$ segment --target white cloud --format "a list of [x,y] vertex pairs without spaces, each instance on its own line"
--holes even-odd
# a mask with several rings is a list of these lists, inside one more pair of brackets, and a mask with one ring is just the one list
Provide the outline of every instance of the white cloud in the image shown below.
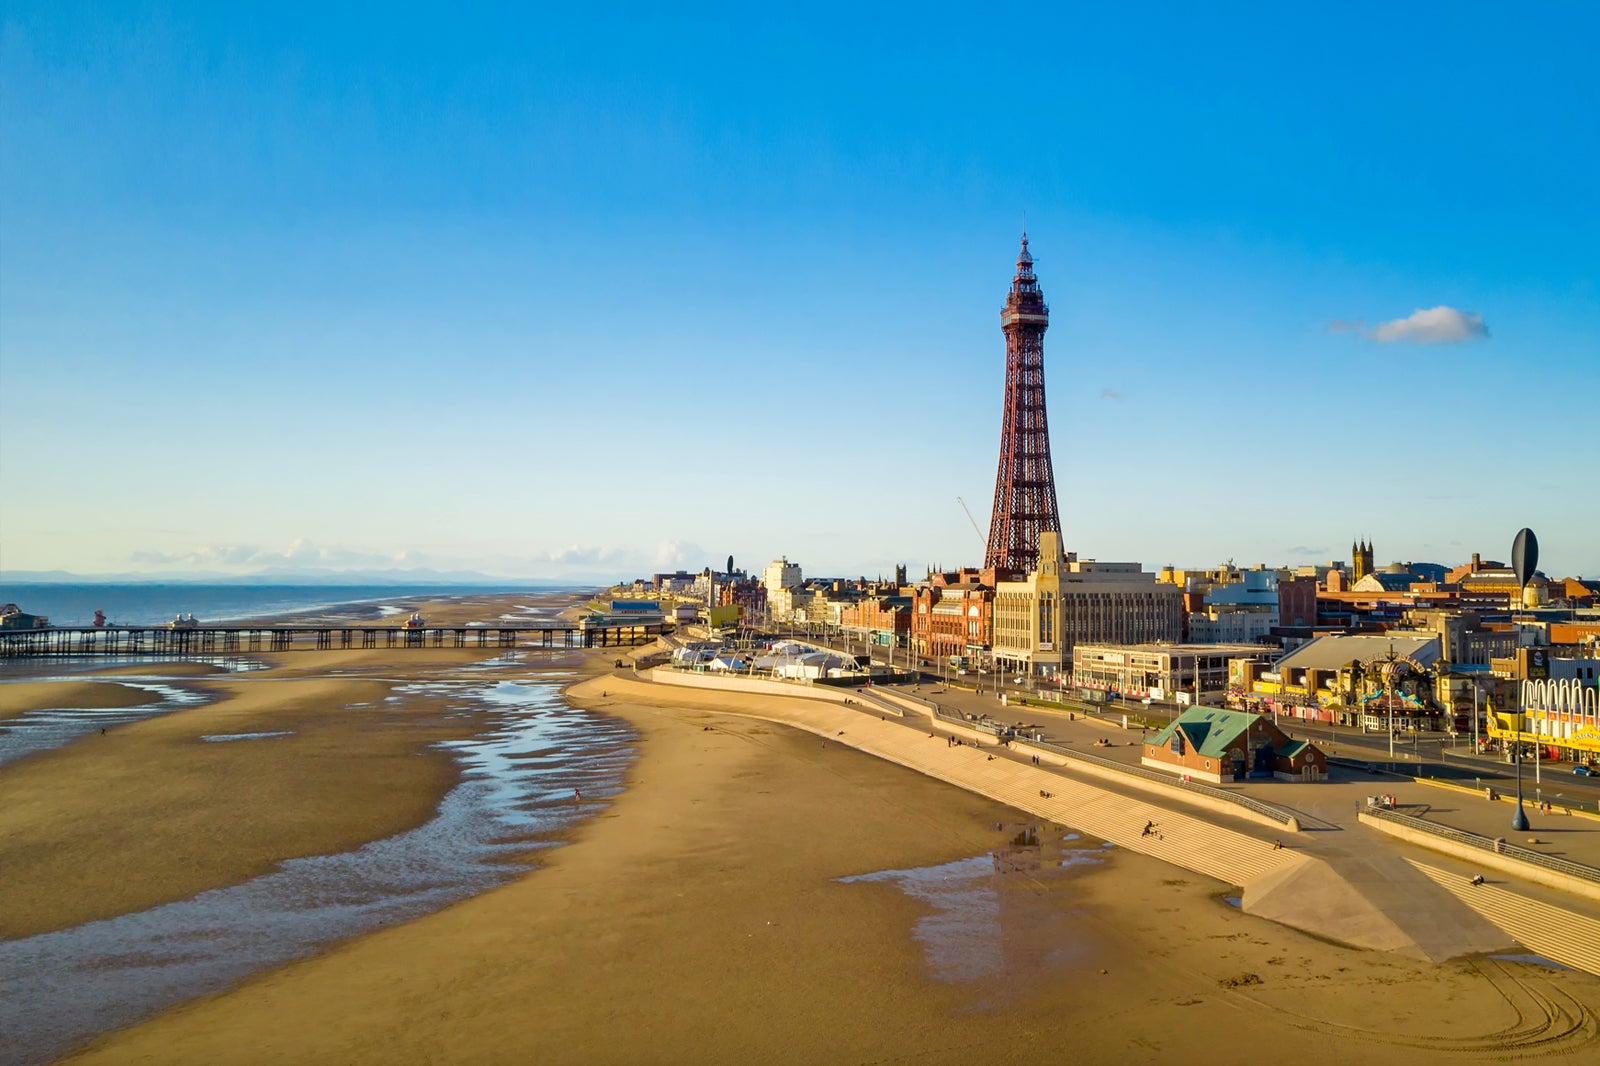
[[1384,343],[1402,341],[1419,344],[1457,343],[1488,338],[1488,331],[1480,315],[1440,305],[1430,309],[1417,309],[1408,317],[1377,324],[1368,334],[1372,339]]
[[147,550],[130,552],[130,559],[141,566],[202,568],[247,572],[260,569],[291,567],[362,568],[415,565],[407,553],[389,554],[321,546],[300,538],[281,550],[254,545],[209,545],[185,551],[171,552]]
[[134,550],[125,557],[139,572],[154,574],[227,574],[231,575],[286,574],[339,571],[352,573],[404,571],[463,572],[523,579],[605,580],[682,569],[697,570],[712,563],[722,566],[723,556],[712,558],[697,544],[673,539],[652,545],[580,544],[521,553],[440,553],[409,550],[382,552],[319,544],[304,538],[277,547],[254,544],[211,544],[176,550]]

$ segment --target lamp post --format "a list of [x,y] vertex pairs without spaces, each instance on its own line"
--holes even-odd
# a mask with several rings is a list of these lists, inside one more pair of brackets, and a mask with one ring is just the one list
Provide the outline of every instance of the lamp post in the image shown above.
[[[1535,572],[1538,555],[1537,539],[1531,529],[1525,527],[1515,536],[1513,548],[1513,568],[1518,580],[1519,591],[1518,599],[1519,605],[1527,584]],[[1515,719],[1516,728],[1517,804],[1511,822],[1512,829],[1516,831],[1528,831],[1529,825],[1523,802],[1521,763],[1522,707],[1522,696],[1518,694]]]
[[1517,773],[1517,798],[1516,807],[1511,822],[1511,828],[1516,831],[1528,831],[1529,822],[1524,809],[1520,750],[1521,746],[1522,716],[1520,706],[1514,717],[1515,726],[1514,757]]
[[1473,678],[1473,688],[1474,696],[1472,726],[1472,754],[1476,757],[1480,750],[1478,733],[1479,725],[1479,696],[1480,686],[1477,678]]

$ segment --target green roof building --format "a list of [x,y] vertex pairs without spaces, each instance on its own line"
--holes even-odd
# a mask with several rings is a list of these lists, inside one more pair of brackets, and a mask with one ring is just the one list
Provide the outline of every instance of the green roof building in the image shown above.
[[1214,707],[1197,707],[1187,710],[1163,730],[1145,741],[1141,762],[1145,766],[1217,784],[1229,779],[1270,778],[1294,781],[1326,780],[1326,757],[1314,744],[1289,737],[1269,719],[1253,713]]

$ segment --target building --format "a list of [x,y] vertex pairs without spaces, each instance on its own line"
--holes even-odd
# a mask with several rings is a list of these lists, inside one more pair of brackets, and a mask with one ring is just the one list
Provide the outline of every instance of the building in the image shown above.
[[1046,678],[1059,678],[1068,674],[1074,648],[1081,643],[1178,641],[1182,626],[1182,593],[1173,585],[1159,582],[1137,563],[1109,563],[1078,559],[1075,553],[1062,553],[1059,534],[1040,535],[1037,566],[1020,580],[995,582],[994,660],[1005,670]]
[[739,608],[739,616],[744,624],[755,624],[767,616],[767,588],[758,581],[740,576],[738,579],[717,585],[717,607],[735,606]]
[[762,582],[770,597],[782,590],[798,588],[803,582],[801,568],[798,564],[789,562],[785,556],[769,564],[763,571]]
[[1160,644],[1109,645],[1096,643],[1076,645],[1072,656],[1071,684],[1086,695],[1100,693],[1138,699],[1171,700],[1185,693],[1197,704],[1207,696],[1221,696],[1227,689],[1230,659],[1268,662],[1276,650],[1256,645]]
[[1518,642],[1518,633],[1508,626],[1485,624],[1481,612],[1440,609],[1417,609],[1405,612],[1401,627],[1390,632],[1411,635],[1430,634],[1440,638],[1441,645],[1440,658],[1454,664],[1486,666],[1494,659],[1513,655]]
[[1247,710],[1362,727],[1374,731],[1388,729],[1436,731],[1467,726],[1448,717],[1436,698],[1441,639],[1432,633],[1322,635],[1281,657],[1272,667],[1243,661],[1229,667],[1228,703]]
[[614,599],[610,601],[609,612],[612,616],[644,618],[658,622],[663,618],[663,612],[660,602],[655,600],[621,599]]
[[697,576],[686,571],[679,570],[671,573],[659,573],[653,574],[650,583],[653,590],[657,592],[687,592],[691,590]]
[[1396,562],[1379,570],[1370,572],[1354,582],[1349,591],[1356,592],[1399,592],[1408,591],[1418,584],[1426,584],[1404,564]]
[[[1576,762],[1592,766],[1600,765],[1600,659],[1559,657],[1543,654],[1547,649],[1526,649],[1531,668],[1528,673],[1541,673],[1545,676],[1521,679],[1518,694],[1511,713],[1496,713],[1489,733],[1503,742],[1516,737],[1524,744],[1537,746],[1539,758]],[[1513,715],[1520,710],[1520,722]]]
[[48,617],[35,615],[24,612],[14,603],[7,603],[0,606],[0,629],[9,630],[24,630],[43,629],[49,626]]
[[1276,608],[1229,605],[1208,605],[1201,611],[1187,614],[1187,640],[1199,644],[1251,644],[1268,640],[1280,622]]
[[1062,551],[1060,534],[1052,532],[1040,533],[1035,567],[1021,580],[996,582],[994,614],[993,656],[1008,671],[1047,676],[1058,675],[1069,653],[1062,635],[1062,583],[1068,560]]
[[913,600],[910,596],[867,596],[841,610],[841,627],[869,643],[892,647],[908,647],[911,628]]
[[1308,741],[1291,739],[1269,719],[1255,714],[1212,707],[1192,707],[1171,724],[1144,743],[1141,765],[1217,784],[1251,778],[1273,778],[1290,781],[1325,781],[1328,767],[1324,753]]
[[1188,613],[1186,620],[1187,639],[1195,643],[1224,643],[1247,644],[1268,638],[1279,622],[1278,601],[1279,572],[1255,567],[1231,576],[1226,583],[1214,584],[1205,592],[1203,607]]
[[1350,579],[1351,583],[1358,583],[1365,577],[1374,571],[1374,553],[1370,542],[1361,541],[1352,544],[1352,565]]
[[1048,309],[1033,271],[1033,262],[1024,232],[1012,284],[1000,317],[1006,344],[1006,368],[998,468],[984,567],[1010,577],[1019,577],[1035,568],[1040,534],[1061,532],[1047,424],[1042,338],[1048,326]]
[[964,570],[953,575],[939,574],[914,588],[912,597],[911,634],[912,649],[919,655],[935,659],[946,658],[986,660],[990,652],[993,635],[995,589],[983,582],[976,571]]

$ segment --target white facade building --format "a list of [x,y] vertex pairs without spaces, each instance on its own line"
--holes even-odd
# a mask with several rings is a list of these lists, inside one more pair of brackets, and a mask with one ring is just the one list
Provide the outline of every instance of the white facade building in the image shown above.
[[804,585],[800,566],[783,557],[772,562],[763,570],[762,583],[767,592],[767,610],[771,619],[786,621],[793,619],[795,607],[795,593]]

